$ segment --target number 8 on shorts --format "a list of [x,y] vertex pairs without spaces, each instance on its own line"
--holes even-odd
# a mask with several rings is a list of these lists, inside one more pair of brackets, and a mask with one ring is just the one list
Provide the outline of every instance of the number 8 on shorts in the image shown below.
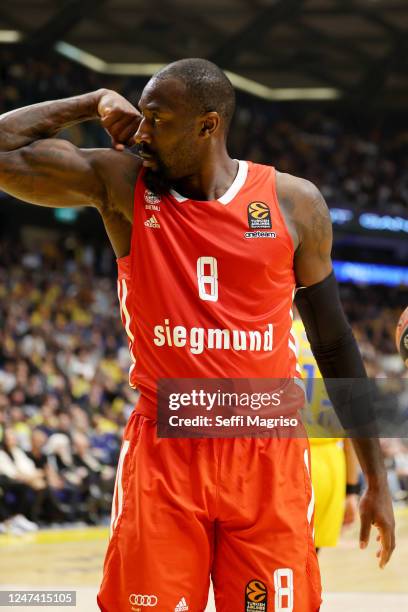
[[281,568],[274,571],[275,604],[275,612],[293,612],[293,571],[288,568]]

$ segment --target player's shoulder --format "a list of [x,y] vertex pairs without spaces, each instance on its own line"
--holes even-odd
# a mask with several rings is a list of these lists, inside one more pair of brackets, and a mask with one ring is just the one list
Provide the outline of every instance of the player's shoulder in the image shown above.
[[323,223],[330,223],[330,217],[327,205],[318,187],[312,182],[306,179],[289,174],[277,171],[276,176],[276,187],[278,199],[283,209],[291,220],[296,224],[301,224],[299,231],[301,235],[305,227],[313,226],[313,219]]
[[279,171],[276,167],[271,164],[260,163],[246,160],[250,173],[267,174],[273,173],[275,180],[278,196],[294,198],[301,198],[305,200],[310,199],[312,200],[320,194],[319,189],[311,181],[291,174]]
[[293,199],[300,200],[305,203],[309,201],[312,202],[317,198],[321,197],[320,191],[312,181],[287,173],[276,170],[276,182],[278,193],[285,197],[289,197]]

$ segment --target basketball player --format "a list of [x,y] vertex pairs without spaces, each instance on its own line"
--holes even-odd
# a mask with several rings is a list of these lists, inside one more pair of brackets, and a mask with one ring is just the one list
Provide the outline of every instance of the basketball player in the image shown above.
[[308,414],[305,419],[309,439],[312,469],[312,481],[315,497],[315,510],[314,519],[315,531],[314,538],[316,549],[336,546],[343,525],[353,524],[357,514],[358,496],[360,492],[358,462],[350,440],[331,436],[339,435],[339,424],[334,414],[315,359],[311,350],[302,321],[295,314],[292,330],[296,345],[298,362],[306,385],[307,405]]
[[[166,66],[147,83],[136,108],[116,93],[102,89],[82,96],[39,104],[8,113],[0,121],[0,188],[20,199],[45,206],[94,206],[100,213],[118,260],[121,313],[132,355],[131,384],[139,388],[142,396],[125,430],[118,471],[112,517],[112,529],[98,602],[101,611],[143,611],[147,606],[159,611],[204,611],[211,573],[219,612],[246,610],[313,612],[320,608],[321,586],[312,535],[313,507],[308,443],[303,439],[163,439],[156,436],[156,387],[158,378],[291,378],[296,373],[296,358],[290,346],[291,309],[295,285],[302,286],[299,308],[323,376],[365,377],[361,358],[341,308],[330,258],[332,239],[329,211],[318,189],[308,181],[275,171],[272,167],[231,159],[225,144],[234,107],[234,90],[222,70],[206,60],[186,59]],[[378,440],[358,439],[354,441],[368,485],[360,506],[362,547],[366,546],[373,523],[379,530],[381,568],[387,563],[394,547],[394,518]],[[82,150],[54,136],[65,127],[87,120],[99,120],[112,136],[113,150]],[[139,157],[124,149],[136,141]]]

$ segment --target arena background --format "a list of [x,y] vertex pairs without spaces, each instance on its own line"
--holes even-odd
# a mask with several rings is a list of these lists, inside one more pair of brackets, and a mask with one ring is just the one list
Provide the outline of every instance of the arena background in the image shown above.
[[[408,2],[404,0],[211,0],[194,2],[153,0],[16,0],[0,8],[0,113],[35,102],[73,95],[103,86],[118,90],[135,103],[147,79],[159,66],[188,55],[209,58],[226,70],[237,89],[238,105],[229,145],[234,156],[275,165],[278,169],[306,177],[319,185],[330,207],[335,237],[333,257],[343,300],[371,376],[387,377],[397,385],[408,376],[395,349],[394,336],[397,319],[408,303],[408,151]],[[0,424],[13,434],[17,445],[44,469],[46,488],[32,481],[32,504],[26,511],[39,528],[0,523],[0,588],[71,588],[78,592],[77,610],[97,610],[94,598],[99,581],[107,535],[108,515],[121,432],[137,397],[127,384],[128,352],[116,302],[115,261],[96,211],[88,209],[45,209],[17,203],[0,191]],[[382,573],[376,567],[373,542],[368,551],[358,551],[356,527],[344,532],[338,548],[323,550],[320,559],[326,596],[322,610],[388,611],[408,604],[405,570],[408,563],[408,446],[403,439],[382,441],[397,515],[397,549],[389,566]],[[61,134],[81,146],[109,146],[109,140],[98,124],[89,122]],[[2,464],[0,455],[0,509],[17,500],[1,487]]]

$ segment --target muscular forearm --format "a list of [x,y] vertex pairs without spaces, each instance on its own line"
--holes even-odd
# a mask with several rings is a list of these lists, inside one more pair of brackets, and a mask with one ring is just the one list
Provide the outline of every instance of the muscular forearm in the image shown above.
[[54,137],[61,130],[77,123],[98,118],[98,103],[106,91],[102,89],[90,93],[65,99],[45,102],[21,108],[7,113],[0,116],[0,151],[6,152],[15,150],[25,146],[38,139]]

